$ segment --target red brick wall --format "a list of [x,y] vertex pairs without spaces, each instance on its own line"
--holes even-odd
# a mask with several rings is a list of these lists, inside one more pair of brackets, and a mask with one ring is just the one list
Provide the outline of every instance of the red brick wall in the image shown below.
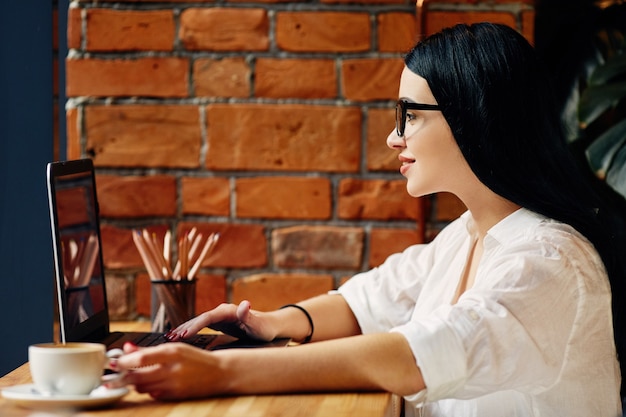
[[114,319],[149,315],[150,294],[148,278],[131,238],[130,229],[146,226],[161,236],[168,227],[177,235],[196,225],[202,232],[221,231],[218,249],[207,259],[199,276],[197,310],[204,310],[226,300],[252,299],[257,308],[271,308],[334,288],[345,278],[382,262],[387,255],[430,237],[463,209],[457,201],[445,195],[418,201],[407,196],[395,154],[387,149],[384,140],[391,129],[403,54],[420,35],[458,22],[495,21],[511,25],[533,39],[533,0],[426,1],[420,14],[411,0],[323,0],[316,2],[231,0],[216,5],[213,1],[159,0],[74,1],[68,15],[68,41],[70,52],[67,61],[67,158],[92,157],[98,169],[97,179],[101,208],[105,261]]

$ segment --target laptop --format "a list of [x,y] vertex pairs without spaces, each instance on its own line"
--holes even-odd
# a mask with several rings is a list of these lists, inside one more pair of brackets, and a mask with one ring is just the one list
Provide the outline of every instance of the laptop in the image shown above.
[[[109,348],[122,347],[128,340],[139,346],[150,346],[168,342],[163,333],[149,332],[111,332],[106,290],[94,166],[91,158],[59,162],[52,162],[47,165],[47,185],[54,258],[56,302],[59,337],[60,342],[86,341],[103,343]],[[269,342],[258,341],[250,338],[235,325],[222,325],[215,328],[223,333],[196,335],[183,341],[200,348],[210,350],[237,347],[257,347],[286,346],[290,339],[279,339]]]

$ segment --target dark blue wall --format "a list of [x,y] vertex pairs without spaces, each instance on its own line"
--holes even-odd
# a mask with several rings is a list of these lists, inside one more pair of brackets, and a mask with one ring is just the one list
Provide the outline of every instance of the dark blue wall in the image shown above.
[[31,342],[52,341],[53,293],[53,263],[45,181],[45,166],[53,156],[52,5],[40,0],[3,1],[0,16],[0,318],[2,330],[2,343],[0,349],[0,376],[27,361],[27,347]]

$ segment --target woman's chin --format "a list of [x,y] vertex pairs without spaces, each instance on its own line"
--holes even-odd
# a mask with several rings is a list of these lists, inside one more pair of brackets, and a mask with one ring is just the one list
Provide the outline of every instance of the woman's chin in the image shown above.
[[406,186],[407,193],[411,196],[416,198],[421,197],[439,192],[439,190],[434,187],[430,187],[422,181],[415,181],[415,179],[408,178]]

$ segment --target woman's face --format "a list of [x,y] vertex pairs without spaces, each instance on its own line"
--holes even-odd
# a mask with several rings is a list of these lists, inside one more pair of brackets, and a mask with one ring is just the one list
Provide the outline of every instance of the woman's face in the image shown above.
[[[476,178],[466,162],[441,111],[437,110],[417,110],[407,109],[406,125],[403,138],[398,136],[395,129],[388,135],[387,142],[388,147],[401,151],[398,157],[402,164],[400,171],[407,179],[407,191],[412,196],[417,197],[437,192],[451,192],[458,195],[469,178]],[[415,74],[405,67],[401,76],[399,94],[400,99],[415,103],[430,104],[438,104],[435,99],[425,79]]]

